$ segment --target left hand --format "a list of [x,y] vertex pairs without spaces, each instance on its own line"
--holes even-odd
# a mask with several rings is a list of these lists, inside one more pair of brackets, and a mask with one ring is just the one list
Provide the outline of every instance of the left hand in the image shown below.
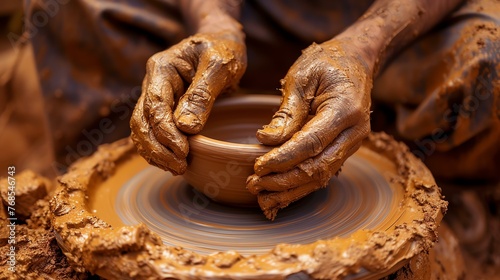
[[246,68],[246,48],[242,40],[238,40],[232,33],[221,32],[217,33],[196,34],[161,52],[154,55],[148,60],[145,78],[143,84],[143,92],[135,108],[131,121],[131,137],[137,148],[138,153],[151,164],[177,175],[184,173],[187,167],[187,156],[189,149],[187,135],[199,133],[207,121],[214,102],[221,92],[236,87]]
[[281,81],[283,98],[281,106],[270,123],[257,132],[257,138],[265,145],[281,145],[257,159],[254,168],[256,173],[247,179],[247,188],[251,193],[259,194],[259,204],[268,218],[273,220],[278,210],[314,191],[325,186],[338,171],[347,158],[357,150],[370,131],[370,110],[373,69],[364,58],[366,54],[343,41],[334,39],[321,44],[308,47],[290,69],[285,78]]

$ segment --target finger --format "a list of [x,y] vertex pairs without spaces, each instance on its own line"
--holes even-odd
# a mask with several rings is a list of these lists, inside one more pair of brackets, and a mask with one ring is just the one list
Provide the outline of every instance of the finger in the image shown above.
[[275,148],[261,157],[257,158],[254,168],[257,175],[262,176],[274,172],[281,173],[290,169],[306,159],[317,155],[338,136],[340,132],[352,126],[362,118],[364,122],[369,116],[367,111],[363,116],[362,110],[366,110],[357,106],[349,105],[349,101],[332,98],[326,100],[319,106],[315,116],[304,125],[300,131],[294,134],[292,138],[279,147]]
[[361,145],[362,141],[369,134],[369,122],[368,124],[352,127],[341,133],[324,151],[314,158],[305,160],[299,164],[293,169],[287,172],[267,175],[261,177],[255,174],[249,177],[247,181],[247,188],[251,193],[256,194],[262,191],[282,191],[300,186],[314,181],[321,182],[326,185],[331,178],[339,171],[342,165],[348,157],[358,150]]
[[315,191],[321,188],[321,185],[317,182],[310,182],[309,184],[303,185],[286,191],[280,192],[268,192],[262,193],[258,195],[258,203],[261,209],[269,220],[274,220],[276,216],[278,211],[286,207],[291,203],[298,200]]
[[345,161],[358,150],[361,145],[363,140],[367,137],[370,131],[369,122],[352,127],[344,131],[319,155],[312,159],[300,163],[297,167],[306,173],[315,181],[317,181],[324,185],[327,185],[329,181],[334,175],[338,174]]
[[[303,84],[300,84],[293,75],[288,74],[282,82],[284,96],[279,109],[274,115],[270,123],[258,131],[256,137],[262,144],[276,146],[274,145],[279,145],[290,139],[303,125],[306,121],[309,114],[311,98],[306,98],[304,91],[305,91]],[[309,92],[308,96],[314,96],[314,92]]]
[[177,157],[182,158],[187,156],[189,149],[187,138],[175,125],[172,115],[172,109],[175,104],[175,96],[183,91],[183,81],[172,64],[169,64],[171,60],[164,62],[167,56],[163,56],[161,59],[148,61],[148,67],[146,76],[144,80],[143,86],[145,98],[144,105],[144,112],[149,123],[156,140],[172,151]]
[[[258,202],[260,207],[268,219],[274,220],[279,210],[286,207],[291,203],[298,200],[315,191],[327,185],[325,181],[326,177],[320,175],[318,180],[314,180],[302,185],[283,191],[272,192],[264,191],[260,192],[258,196]],[[331,145],[321,156],[316,159],[316,163],[320,162],[319,169],[323,168],[323,165],[329,166],[327,173],[328,179],[340,169],[340,167],[348,157],[354,153],[361,145],[361,141],[365,138],[368,132],[363,132],[367,129],[356,129],[354,128],[340,135],[336,144]],[[349,139],[355,139],[350,144],[339,150],[337,147],[341,146]],[[337,155],[339,151],[343,156],[336,158],[332,155]]]
[[150,130],[149,123],[146,118],[143,110],[144,106],[145,95],[142,95],[139,99],[132,116],[131,121],[131,138],[134,142],[137,148],[138,153],[150,164],[171,172],[175,175],[182,174],[185,172],[187,165],[185,158],[180,158],[176,156],[168,149],[164,147],[161,143],[157,141],[152,131]]
[[235,77],[228,68],[230,63],[234,63],[230,59],[224,58],[224,54],[207,52],[200,58],[196,73],[191,84],[184,95],[181,97],[174,113],[174,119],[176,124],[179,129],[186,133],[193,134],[199,133],[205,125],[215,100],[221,92],[235,82]]
[[306,173],[302,170],[298,168],[295,168],[287,172],[263,176],[261,177],[255,174],[248,177],[246,185],[248,191],[255,195],[264,190],[271,191],[284,191],[312,181],[312,178]]

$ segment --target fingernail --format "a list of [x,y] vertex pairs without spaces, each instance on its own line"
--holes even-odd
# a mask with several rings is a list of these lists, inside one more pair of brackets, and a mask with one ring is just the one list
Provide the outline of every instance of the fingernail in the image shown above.
[[258,130],[256,135],[258,140],[265,144],[270,145],[277,145],[281,143],[282,136],[284,132],[284,130],[283,126],[277,126],[273,120],[270,125],[266,125],[262,127],[264,128]]
[[260,157],[258,158],[257,158],[255,163],[254,166],[255,174],[259,176],[263,176],[268,174],[270,172],[268,168],[267,169],[265,165],[266,161]]
[[182,130],[187,133],[198,133],[201,128],[201,122],[199,118],[195,115],[189,112],[184,112],[180,114],[180,115],[177,119],[177,124],[181,130]]
[[286,121],[284,117],[280,116],[275,116],[271,121],[269,125],[267,125],[268,128],[276,130],[278,129],[281,131],[282,131]]
[[246,187],[249,192],[255,195],[257,195],[262,189],[260,186],[256,185],[260,181],[260,177],[254,174],[254,175],[249,176],[246,181]]

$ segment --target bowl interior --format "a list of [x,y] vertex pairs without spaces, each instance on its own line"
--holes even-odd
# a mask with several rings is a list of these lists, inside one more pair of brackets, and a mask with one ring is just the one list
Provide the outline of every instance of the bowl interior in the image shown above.
[[255,136],[258,129],[270,122],[273,115],[279,108],[280,99],[278,96],[253,95],[226,98],[217,101],[202,132],[189,138],[190,146],[190,152],[188,158],[188,167],[184,177],[189,184],[213,200],[227,204],[245,206],[256,206],[256,197],[246,190],[246,178],[254,173],[253,166],[257,157],[271,150],[271,147],[260,144]]
[[[205,140],[210,140],[226,142],[227,143],[218,143],[232,148],[234,144],[249,145],[255,144],[262,146],[256,138],[256,132],[264,125],[269,123],[274,113],[278,110],[280,98],[277,96],[254,95],[249,96],[229,97],[216,102],[213,108],[209,118],[204,128],[198,136],[210,138]],[[240,149],[240,145],[234,146]]]

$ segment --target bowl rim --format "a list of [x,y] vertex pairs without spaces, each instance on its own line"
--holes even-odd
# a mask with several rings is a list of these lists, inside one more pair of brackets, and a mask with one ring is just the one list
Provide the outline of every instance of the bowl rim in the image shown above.
[[[190,147],[190,151],[195,150],[196,151],[204,147],[219,148],[223,148],[226,150],[235,150],[246,154],[251,153],[256,153],[256,154],[268,152],[274,147],[261,144],[250,144],[238,143],[220,140],[203,135],[203,130],[198,134],[188,136],[188,140]],[[222,97],[216,100],[213,108],[224,106],[224,107],[247,104],[250,105],[268,105],[279,106],[280,104],[281,96],[275,95],[247,94],[249,95],[235,96],[230,96]],[[206,152],[210,149],[203,149]]]

